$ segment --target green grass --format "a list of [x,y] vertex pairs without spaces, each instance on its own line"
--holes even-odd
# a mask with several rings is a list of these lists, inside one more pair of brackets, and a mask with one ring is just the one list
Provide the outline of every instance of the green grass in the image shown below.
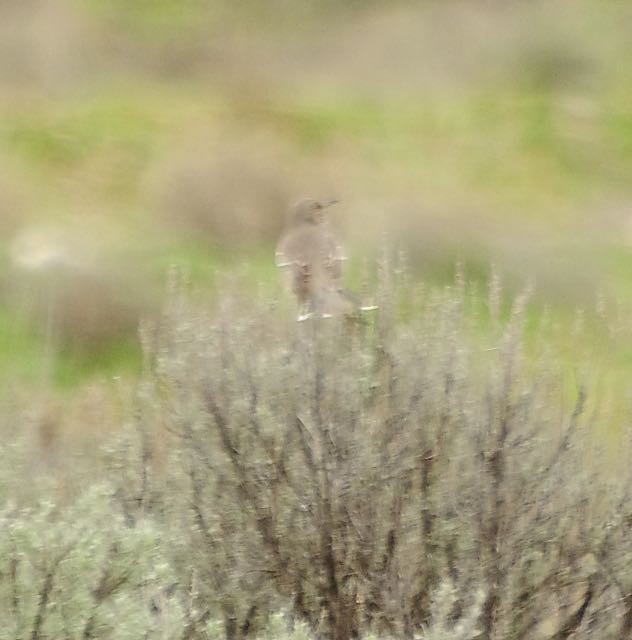
[[140,374],[142,361],[141,351],[138,339],[134,336],[127,339],[118,341],[89,352],[85,351],[80,351],[58,354],[54,363],[53,374],[53,384],[59,389],[72,389],[89,379],[96,378],[104,380],[111,380],[121,378],[135,378]]
[[632,165],[632,121],[626,112],[605,97],[585,123],[566,111],[564,105],[554,94],[497,90],[443,101],[367,99],[351,95],[323,98],[294,97],[261,105],[249,99],[242,103],[229,98],[219,112],[213,96],[185,91],[180,95],[161,97],[159,90],[141,91],[140,97],[122,97],[117,87],[83,101],[54,102],[36,110],[4,109],[0,137],[8,153],[39,174],[44,182],[78,172],[87,180],[96,182],[97,172],[112,195],[136,196],[134,187],[149,163],[164,151],[164,146],[180,129],[193,128],[201,116],[208,122],[227,120],[237,127],[268,131],[291,144],[299,155],[319,155],[342,143],[351,153],[360,155],[404,183],[416,178],[423,187],[437,183],[445,190],[448,182],[481,195],[498,208],[521,201],[524,208],[538,204],[549,214],[547,205],[575,205],[590,197],[614,188],[628,190],[624,177]]
[[396,174],[401,184],[417,178],[421,187],[432,189],[437,183],[443,191],[454,185],[480,195],[505,216],[509,210],[523,216],[528,207],[530,216],[537,215],[536,206],[549,218],[553,208],[562,216],[573,216],[572,209],[588,199],[615,189],[627,190],[623,168],[632,168],[632,150],[629,115],[619,112],[620,102],[611,103],[607,97],[598,103],[586,121],[568,109],[560,95],[524,90],[493,89],[455,99],[427,101],[421,96],[404,101],[356,98],[352,96],[311,98],[260,105],[241,104],[236,107],[241,118],[272,127],[279,135],[288,137],[303,153],[318,154],[343,143],[389,175]]
[[139,177],[159,145],[161,128],[160,113],[150,109],[143,101],[129,101],[113,93],[82,103],[51,104],[46,108],[33,111],[17,109],[3,113],[3,123],[0,127],[0,139],[9,154],[35,177],[45,190],[49,190],[66,177],[74,177],[104,191],[103,198],[119,198],[135,192]]
[[4,310],[0,312],[0,380],[4,386],[27,386],[52,385],[58,389],[75,388],[88,379],[96,377],[108,379],[117,376],[136,376],[140,371],[141,357],[138,341],[135,337],[105,345],[97,349],[89,350],[69,350],[48,343],[44,335],[25,318]]
[[[430,90],[401,94],[311,81],[309,74],[292,84],[256,82],[256,72],[234,85],[221,78],[188,75],[175,79],[133,65],[120,75],[98,77],[68,91],[42,93],[36,101],[8,93],[0,101],[0,164],[17,176],[29,223],[63,224],[68,220],[88,220],[90,215],[114,232],[108,249],[146,274],[148,287],[160,288],[170,264],[184,265],[196,285],[211,290],[219,270],[235,271],[245,258],[253,281],[273,282],[276,277],[269,246],[243,251],[157,227],[156,203],[146,196],[146,180],[155,168],[202,135],[217,133],[225,138],[265,140],[279,152],[288,167],[302,166],[302,188],[309,188],[309,172],[325,166],[340,187],[370,199],[429,203],[427,209],[464,210],[464,219],[481,212],[505,225],[526,220],[545,237],[549,229],[570,240],[555,249],[561,262],[577,265],[578,272],[599,268],[607,293],[632,309],[631,252],[614,230],[609,241],[574,236],[577,214],[632,202],[632,120],[628,107],[632,94],[619,54],[629,48],[616,31],[609,49],[596,46],[611,27],[629,14],[612,8],[590,12],[571,26],[582,38],[571,47],[562,39],[557,49],[554,28],[520,54],[520,42],[509,47],[507,55],[516,57],[515,77],[452,91]],[[74,5],[92,16],[103,29],[120,28],[149,52],[167,43],[182,46],[197,42],[202,25],[258,35],[251,45],[264,48],[278,36],[289,37],[300,14],[306,39],[320,32],[323,15],[353,21],[359,7],[313,6],[299,2],[274,26],[272,18],[279,15],[279,4],[258,22],[259,10],[249,2],[236,7],[170,0],[134,3],[75,0]],[[430,286],[445,284],[452,276],[456,260],[463,260],[470,276],[484,284],[490,261],[500,261],[499,270],[517,268],[478,238],[464,237],[427,251],[420,274]],[[6,367],[29,379],[38,377],[43,341],[6,304],[0,307],[0,356]],[[119,366],[134,372],[138,357],[128,335],[123,343],[86,357],[61,352],[57,365],[59,382],[66,385],[103,371],[108,376]],[[553,301],[560,324],[569,323],[576,305],[597,296],[591,290],[563,297],[546,293],[537,301],[541,308]],[[571,77],[566,86],[551,70],[570,74],[576,48],[588,61],[594,84]],[[622,370],[632,369],[626,350],[618,351]],[[5,262],[10,236],[0,238],[0,254]],[[521,285],[511,272],[512,285]]]
[[77,6],[93,13],[96,17],[113,22],[118,27],[128,29],[137,36],[141,36],[150,40],[154,40],[180,34],[183,29],[191,29],[208,14],[203,3],[196,0],[140,0],[131,4],[121,0],[109,0],[105,2],[98,0],[75,0]]
[[42,375],[42,360],[44,344],[40,337],[30,329],[24,319],[5,310],[0,310],[0,360],[2,364],[0,375],[5,384],[15,378],[27,380],[33,382]]

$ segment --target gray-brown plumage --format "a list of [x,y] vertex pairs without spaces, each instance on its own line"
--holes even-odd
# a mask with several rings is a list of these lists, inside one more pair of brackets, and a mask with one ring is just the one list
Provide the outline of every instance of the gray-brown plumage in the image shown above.
[[346,259],[344,252],[329,225],[326,210],[337,201],[320,202],[312,199],[303,199],[289,210],[286,226],[277,246],[276,255],[276,265],[285,272],[289,286],[296,296],[300,305],[299,320],[315,315],[326,317],[350,312],[359,307],[353,295],[343,289],[341,280],[343,263]]

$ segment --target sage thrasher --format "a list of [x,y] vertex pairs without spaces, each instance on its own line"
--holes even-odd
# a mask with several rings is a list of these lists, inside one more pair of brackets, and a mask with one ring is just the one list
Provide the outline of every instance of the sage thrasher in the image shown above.
[[276,265],[284,271],[289,286],[296,296],[299,304],[299,322],[313,316],[328,317],[352,313],[361,310],[367,310],[371,307],[362,307],[354,295],[342,287],[342,272],[343,262],[347,259],[329,224],[327,209],[338,202],[334,200],[322,202],[311,199],[303,199],[290,208],[285,228],[278,243],[276,251]]

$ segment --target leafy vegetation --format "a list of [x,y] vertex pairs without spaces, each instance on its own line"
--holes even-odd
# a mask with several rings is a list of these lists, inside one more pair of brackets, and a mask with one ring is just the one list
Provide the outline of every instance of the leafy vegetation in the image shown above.
[[[569,388],[553,352],[527,358],[524,346],[527,296],[516,298],[505,321],[498,289],[491,290],[486,312],[496,328],[483,342],[472,324],[471,296],[463,282],[414,301],[415,313],[404,321],[392,301],[415,293],[383,268],[379,282],[380,312],[372,319],[289,323],[285,312],[262,298],[223,293],[215,311],[173,286],[160,322],[142,327],[145,369],[123,429],[97,453],[85,453],[80,460],[56,444],[54,430],[33,446],[5,444],[3,456],[12,463],[3,469],[0,590],[6,637],[130,638],[249,638],[276,634],[344,640],[357,637],[492,638],[626,638],[630,622],[628,472],[624,472],[626,453],[615,454],[597,443],[613,415],[590,399],[595,390],[579,377]],[[606,467],[622,466],[616,485]],[[19,488],[27,472],[36,481]]]
[[[421,638],[425,640],[626,638],[632,633],[629,441],[630,318],[632,121],[630,7],[620,3],[465,3],[292,2],[32,0],[0,6],[0,596],[0,638],[332,639]],[[277,286],[272,253],[289,201],[307,195],[341,198],[332,220],[350,249],[347,282],[378,297],[380,310],[372,317],[299,323]],[[172,264],[183,266],[188,286],[163,285]]]
[[[302,194],[334,194],[344,199],[338,222],[359,263],[381,243],[385,232],[404,246],[426,281],[442,283],[459,259],[470,273],[486,274],[495,262],[518,288],[533,276],[546,302],[558,307],[559,318],[571,316],[575,306],[593,308],[600,294],[631,305],[627,282],[631,154],[629,71],[620,61],[629,57],[628,7],[583,2],[571,13],[561,5],[512,7],[506,11],[433,3],[416,6],[403,2],[390,6],[303,2],[267,4],[263,13],[252,3],[138,2],[133,9],[120,2],[38,0],[17,10],[5,9],[0,102],[0,245],[6,281],[33,277],[15,270],[15,242],[34,229],[86,236],[76,243],[100,257],[90,267],[107,281],[112,261],[138,276],[126,295],[161,288],[168,257],[191,265],[192,277],[202,286],[211,285],[216,267],[249,259],[255,279],[271,280],[270,253],[288,202]],[[132,328],[114,348],[109,340],[94,347],[121,353],[121,366],[135,357],[122,354],[135,337]],[[27,317],[10,296],[2,296],[3,315],[16,325]],[[53,368],[70,370],[79,361],[61,348]],[[80,366],[73,377],[80,382],[91,369]],[[41,317],[26,321],[42,334]],[[27,360],[36,342],[26,341]],[[455,55],[455,41],[467,55]],[[71,255],[76,264],[86,256]]]

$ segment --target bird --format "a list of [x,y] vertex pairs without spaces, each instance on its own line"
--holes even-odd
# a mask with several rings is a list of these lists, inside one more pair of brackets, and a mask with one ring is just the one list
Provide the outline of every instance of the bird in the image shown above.
[[314,316],[325,318],[350,314],[356,311],[370,309],[361,306],[357,297],[342,286],[343,263],[348,259],[329,223],[328,209],[339,202],[335,200],[320,201],[310,198],[304,198],[289,208],[285,227],[277,244],[275,255],[275,263],[284,273],[289,287],[296,296],[299,306],[298,320],[302,321]]

